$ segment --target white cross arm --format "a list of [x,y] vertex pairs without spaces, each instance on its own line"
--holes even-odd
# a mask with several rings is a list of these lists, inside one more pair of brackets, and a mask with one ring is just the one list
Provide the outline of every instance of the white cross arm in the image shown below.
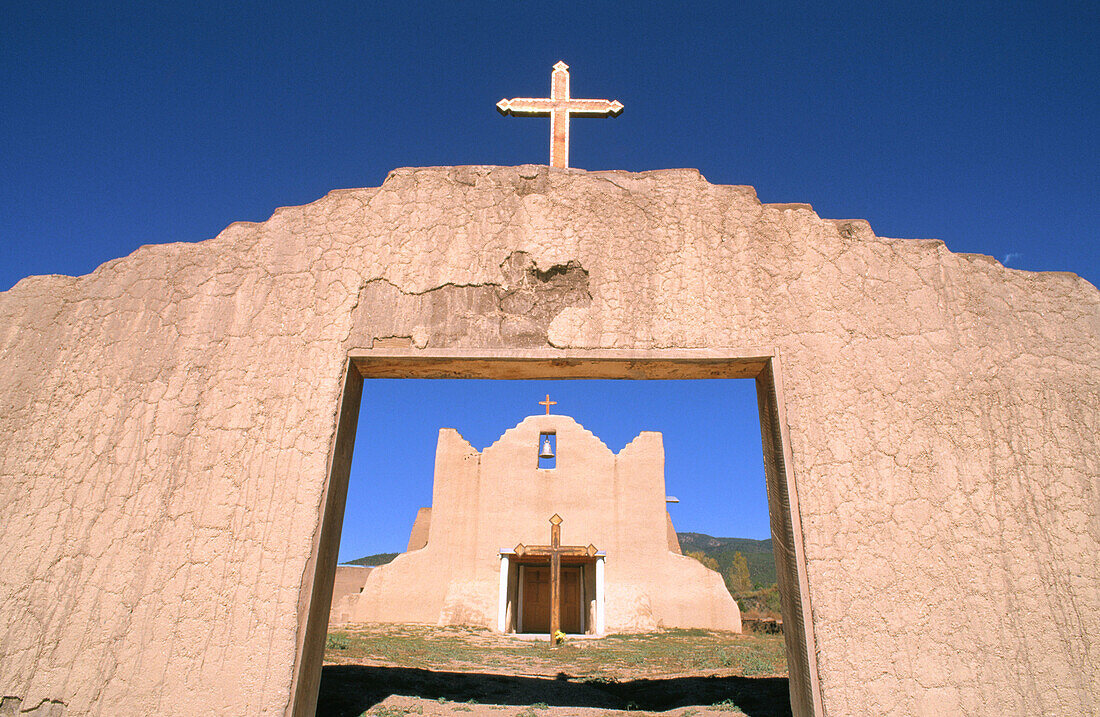
[[609,115],[616,116],[622,112],[624,106],[617,100],[610,101],[605,99],[572,99],[560,100],[548,98],[514,98],[512,99],[503,99],[496,104],[498,109],[503,115],[545,116],[556,110],[564,110],[575,116],[592,116],[596,117]]

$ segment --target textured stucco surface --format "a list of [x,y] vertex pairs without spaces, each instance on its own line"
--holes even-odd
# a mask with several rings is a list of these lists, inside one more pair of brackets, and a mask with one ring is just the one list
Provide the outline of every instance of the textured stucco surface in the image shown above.
[[374,568],[355,565],[339,565],[336,569],[333,582],[331,618],[329,623],[339,623],[346,622],[347,618],[345,612],[346,608],[339,608],[351,598],[358,595],[365,585],[368,576]]
[[865,222],[823,220],[804,205],[761,205],[750,187],[711,186],[694,170],[590,173],[537,167],[397,169],[380,188],[336,191],[310,205],[280,209],[264,224],[237,223],[205,243],[146,246],[83,277],[30,277],[0,296],[0,557],[0,694],[69,714],[284,714],[290,696],[301,615],[348,350],[390,343],[422,347],[665,348],[767,346],[782,356],[792,473],[798,485],[823,704],[826,714],[1090,714],[1100,702],[1100,455],[1100,292],[1074,274],[1016,272],[982,256],[952,254],[938,241],[876,238]]
[[[572,418],[564,415],[529,416],[479,453],[455,429],[441,429],[436,453],[430,526],[426,543],[373,570],[361,591],[334,602],[331,622],[416,622],[441,625],[466,624],[497,629],[499,615],[500,551],[524,545],[547,545],[550,540],[550,515],[560,515],[562,545],[593,546],[606,556],[606,633],[638,632],[670,627],[741,631],[740,612],[718,573],[670,549],[666,504],[663,439],[660,433],[644,430],[617,454]],[[506,632],[518,629],[517,555],[511,554],[509,566]],[[584,569],[593,585],[582,602],[586,631],[595,633],[594,564],[590,560]],[[556,463],[554,469],[539,469],[540,434],[555,433]],[[409,548],[419,543],[415,526]]]

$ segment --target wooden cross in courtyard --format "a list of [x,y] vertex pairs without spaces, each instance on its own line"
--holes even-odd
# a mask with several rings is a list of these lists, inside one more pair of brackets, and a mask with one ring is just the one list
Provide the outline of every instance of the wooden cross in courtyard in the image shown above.
[[546,407],[546,415],[550,415],[550,406],[556,405],[557,401],[551,401],[549,396],[547,393],[545,400],[537,403]]
[[564,168],[569,167],[569,128],[571,116],[586,117],[616,116],[622,112],[623,106],[618,100],[609,101],[604,99],[575,99],[570,97],[570,83],[568,67],[564,62],[560,61],[553,66],[550,98],[525,98],[503,99],[496,104],[498,109],[503,115],[526,116],[550,116],[551,122],[550,166]]
[[557,513],[550,518],[551,528],[551,544],[526,546],[521,543],[517,545],[514,551],[517,557],[550,557],[550,643],[554,644],[554,636],[560,630],[561,620],[561,560],[562,556],[594,558],[598,552],[594,545],[582,546],[561,546],[560,541],[560,526],[562,519]]

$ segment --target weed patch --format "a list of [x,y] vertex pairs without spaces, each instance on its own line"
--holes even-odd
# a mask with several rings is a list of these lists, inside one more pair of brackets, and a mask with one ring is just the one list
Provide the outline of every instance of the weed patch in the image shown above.
[[741,713],[740,709],[732,699],[726,698],[728,699],[723,700],[712,705],[712,709],[720,711],[734,711]]
[[409,708],[405,708],[392,706],[379,706],[363,714],[369,717],[404,717],[409,714],[423,714],[423,708],[419,706]]

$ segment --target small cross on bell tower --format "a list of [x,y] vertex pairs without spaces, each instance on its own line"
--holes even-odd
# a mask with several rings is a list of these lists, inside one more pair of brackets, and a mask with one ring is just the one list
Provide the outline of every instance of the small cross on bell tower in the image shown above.
[[546,407],[546,415],[550,415],[550,406],[554,405],[558,402],[551,400],[548,394],[547,394],[545,399],[537,403]]

